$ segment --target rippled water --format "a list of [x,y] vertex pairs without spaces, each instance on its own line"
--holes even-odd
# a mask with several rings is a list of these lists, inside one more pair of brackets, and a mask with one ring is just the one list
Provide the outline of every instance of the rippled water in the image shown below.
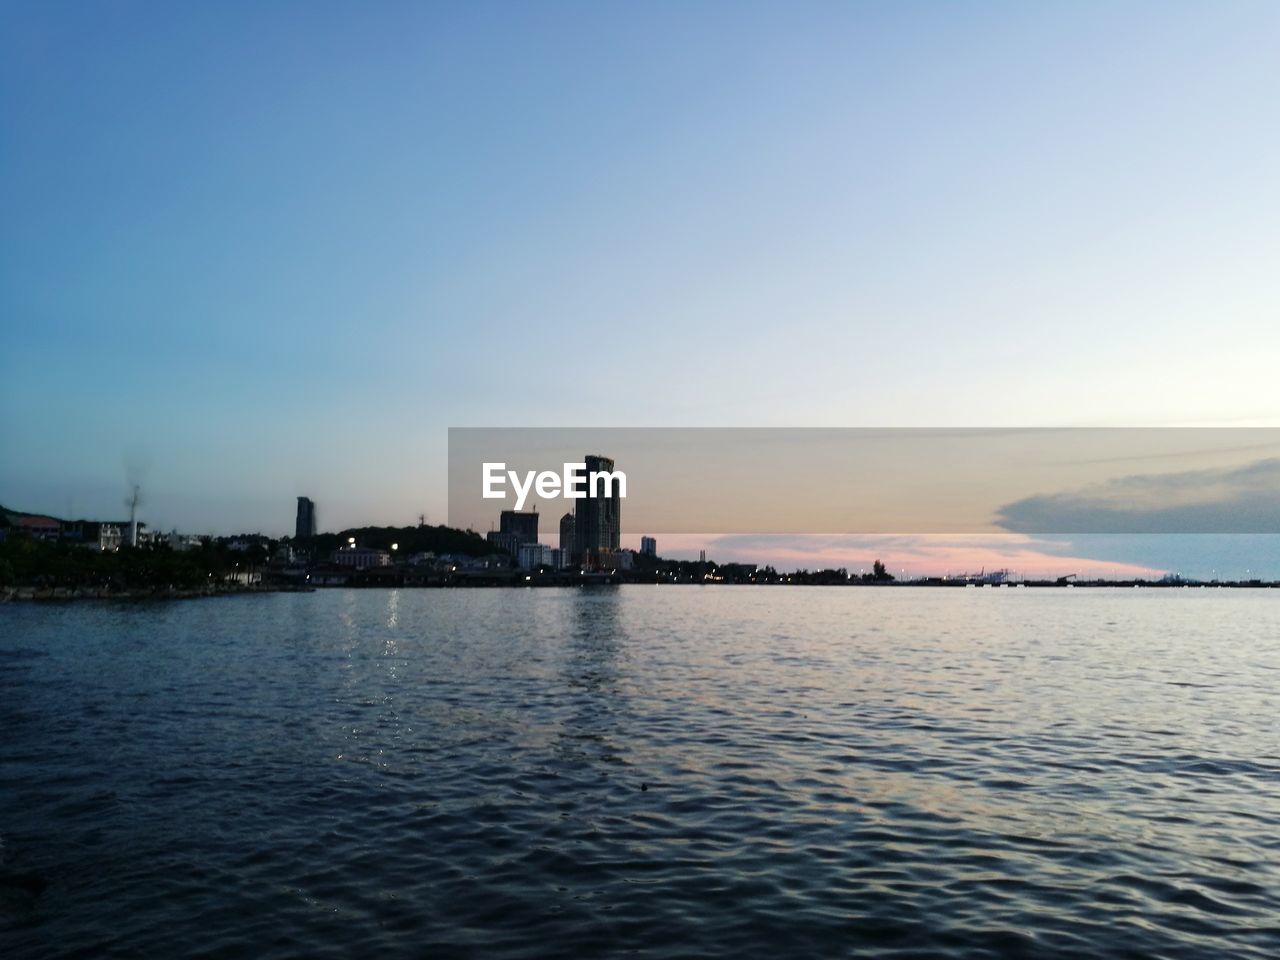
[[636,952],[656,956],[827,955],[978,957],[1277,957],[1280,941],[1280,592],[627,587],[590,590],[367,591],[223,598],[158,605],[8,606],[0,609],[0,954],[15,956],[556,956]]

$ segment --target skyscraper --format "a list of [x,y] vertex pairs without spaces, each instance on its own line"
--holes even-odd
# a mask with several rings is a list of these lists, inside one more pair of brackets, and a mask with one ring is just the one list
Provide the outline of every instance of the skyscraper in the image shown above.
[[309,497],[299,496],[297,500],[297,509],[295,527],[295,539],[306,539],[316,536],[315,504]]
[[642,536],[640,554],[650,556],[656,556],[656,539],[651,536]]
[[618,484],[592,484],[590,476],[594,473],[613,473],[614,460],[598,455],[585,455],[585,471],[579,471],[580,485],[587,495],[576,502],[575,517],[575,553],[579,561],[588,565],[598,564],[601,551],[616,551],[620,544],[620,494]]
[[517,544],[526,543],[536,543],[538,539],[538,515],[537,511],[529,512],[521,512],[513,510],[505,510],[500,513],[499,528],[499,533],[515,535]]
[[573,513],[565,513],[559,522],[559,547],[561,554],[561,562],[563,566],[568,566],[574,563],[576,559],[575,524],[575,519]]

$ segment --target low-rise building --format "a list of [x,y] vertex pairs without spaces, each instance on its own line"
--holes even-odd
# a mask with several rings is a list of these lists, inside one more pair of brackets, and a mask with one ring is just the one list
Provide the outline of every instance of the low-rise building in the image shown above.
[[391,555],[389,551],[379,549],[349,545],[333,552],[330,559],[332,563],[340,567],[361,570],[377,567],[390,566],[392,562]]
[[204,539],[197,535],[181,534],[174,530],[163,536],[163,542],[167,544],[172,551],[179,552],[200,549],[204,546]]
[[526,570],[534,570],[544,566],[555,567],[554,554],[558,551],[553,551],[551,547],[538,543],[524,543],[519,546],[517,559],[519,568]]
[[7,518],[9,526],[17,535],[48,542],[56,542],[59,538],[61,530],[61,522],[49,516],[18,514],[9,514]]
[[122,544],[122,525],[118,523],[87,520],[79,520],[61,523],[61,539],[65,542],[70,542],[103,552],[115,552]]
[[97,524],[96,548],[101,552],[117,552],[122,544],[123,536],[120,524],[104,522]]

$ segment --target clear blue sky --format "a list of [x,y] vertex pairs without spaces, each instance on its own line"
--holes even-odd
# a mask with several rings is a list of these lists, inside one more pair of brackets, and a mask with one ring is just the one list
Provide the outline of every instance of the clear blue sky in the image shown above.
[[153,524],[198,531],[287,530],[296,493],[317,497],[325,526],[444,517],[445,429],[451,425],[1280,424],[1280,229],[1280,5],[1270,2],[1174,3],[26,3],[0,2],[0,309],[5,370],[0,381],[0,503],[64,514],[116,513],[130,472],[143,480]]

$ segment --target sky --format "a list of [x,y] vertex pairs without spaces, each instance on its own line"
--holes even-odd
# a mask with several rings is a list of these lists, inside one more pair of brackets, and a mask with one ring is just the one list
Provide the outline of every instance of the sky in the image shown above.
[[150,524],[196,532],[289,531],[297,494],[318,500],[322,528],[445,519],[448,426],[1279,426],[1280,302],[1280,6],[1270,2],[980,3],[55,3],[4,1],[0,23],[0,504],[61,515],[118,515],[129,483],[142,484]]

